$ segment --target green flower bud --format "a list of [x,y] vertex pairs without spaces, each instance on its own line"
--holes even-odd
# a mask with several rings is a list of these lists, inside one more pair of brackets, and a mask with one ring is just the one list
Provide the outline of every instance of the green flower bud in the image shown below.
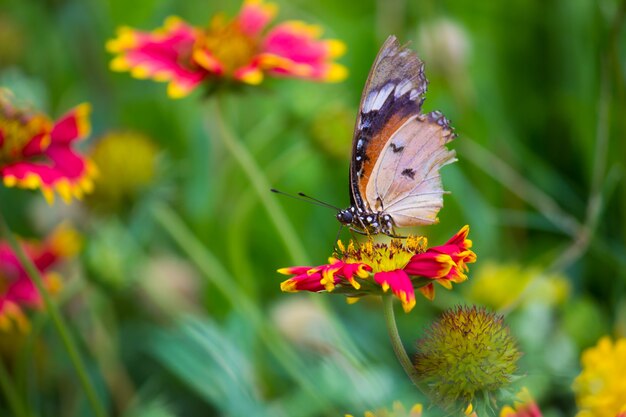
[[508,328],[503,322],[503,317],[480,307],[469,307],[459,306],[443,313],[442,317],[431,326],[417,343],[418,352],[415,357],[414,366],[427,387],[433,400],[445,407],[461,407],[482,398],[489,399],[491,394],[509,384],[517,368],[516,364],[521,355]]

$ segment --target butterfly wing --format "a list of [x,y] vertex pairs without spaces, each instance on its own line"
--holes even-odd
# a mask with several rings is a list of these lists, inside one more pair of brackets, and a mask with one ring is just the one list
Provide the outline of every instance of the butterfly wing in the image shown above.
[[419,113],[424,99],[423,95],[427,88],[427,81],[424,75],[422,62],[413,51],[401,46],[394,36],[390,36],[383,45],[374,62],[363,91],[353,139],[350,179],[351,204],[364,211],[371,211],[371,199],[365,198],[367,185],[371,180],[372,172],[390,137],[411,118]]
[[433,112],[425,115],[417,115],[410,118],[394,133],[389,138],[375,164],[366,187],[366,199],[374,211],[384,211],[392,217],[397,227],[432,224],[437,221],[437,213],[442,208],[444,191],[439,171],[441,167],[456,160],[454,151],[448,150],[444,145],[455,137],[446,119],[438,112]]

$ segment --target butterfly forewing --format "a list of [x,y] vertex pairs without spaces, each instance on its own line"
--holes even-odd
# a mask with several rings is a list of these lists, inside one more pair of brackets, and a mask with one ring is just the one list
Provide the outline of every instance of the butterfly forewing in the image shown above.
[[353,140],[352,157],[350,171],[351,203],[364,211],[370,211],[371,201],[365,200],[367,185],[371,178],[372,171],[389,138],[410,118],[419,113],[428,82],[423,74],[423,64],[413,51],[401,46],[394,36],[390,36],[383,45],[372,67],[362,95],[359,114],[357,118]]

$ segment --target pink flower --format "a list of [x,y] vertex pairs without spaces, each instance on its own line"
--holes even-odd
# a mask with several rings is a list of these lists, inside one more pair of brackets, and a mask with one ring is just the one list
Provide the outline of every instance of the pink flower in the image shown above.
[[[0,331],[8,331],[14,327],[22,331],[28,330],[29,323],[22,308],[40,308],[42,302],[40,293],[20,263],[17,257],[8,244],[0,241]],[[49,270],[62,260],[71,256],[78,251],[79,241],[77,233],[72,229],[65,226],[60,226],[43,242],[20,242],[23,248],[36,267],[42,274],[47,289],[51,292],[57,292],[60,287],[60,276]]]
[[52,122],[46,115],[37,113],[33,114],[15,108],[0,94],[0,175],[5,186],[11,187],[15,186],[28,189],[41,189],[47,200],[52,203],[55,190],[67,203],[74,197],[80,199],[84,193],[92,191],[93,185],[92,179],[95,174],[95,167],[87,160],[73,149],[73,144],[87,136],[90,130],[88,116],[90,109],[89,104],[80,104],[56,122]]
[[476,262],[476,254],[470,250],[471,241],[467,239],[469,227],[465,226],[444,245],[425,249],[426,239],[422,237],[408,237],[404,243],[399,239],[394,239],[388,244],[374,243],[370,240],[364,243],[350,242],[347,247],[338,241],[339,252],[329,259],[329,264],[314,267],[300,266],[280,269],[278,272],[285,275],[295,275],[281,283],[281,289],[286,292],[308,291],[315,292],[325,291],[341,293],[353,297],[369,294],[380,294],[390,289],[401,302],[405,311],[409,312],[415,305],[415,288],[431,301],[434,297],[434,281],[449,289],[456,283],[466,281],[467,263]]
[[230,20],[221,14],[214,17],[206,28],[195,27],[176,17],[168,17],[163,27],[151,32],[144,32],[128,27],[119,28],[115,39],[109,41],[106,46],[108,51],[117,55],[111,62],[111,69],[115,71],[129,71],[135,78],[169,82],[168,95],[173,98],[184,97],[205,81],[214,81],[225,78],[252,85],[261,83],[265,74],[331,82],[343,80],[347,74],[346,68],[332,61],[345,52],[345,45],[337,40],[320,40],[321,28],[298,21],[289,21],[279,24],[268,31],[264,30],[277,12],[277,5],[259,0],[245,0],[238,16]]
[[[459,283],[464,281],[468,278],[465,273],[468,271],[467,263],[472,263],[476,261],[476,256],[474,252],[470,250],[472,243],[467,237],[469,233],[469,227],[467,224],[456,234],[443,245],[434,247],[429,249],[424,253],[412,258],[411,262],[405,267],[405,272],[411,275],[417,275],[431,278],[446,288],[451,288],[453,283]],[[432,300],[434,297],[434,287],[431,282],[419,290],[428,298]]]

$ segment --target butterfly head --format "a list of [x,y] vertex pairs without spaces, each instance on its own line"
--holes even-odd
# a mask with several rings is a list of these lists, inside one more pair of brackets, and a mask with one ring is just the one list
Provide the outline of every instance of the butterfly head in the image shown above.
[[337,213],[336,217],[339,222],[344,225],[350,225],[353,223],[355,216],[354,207],[352,207],[342,210],[341,210]]

